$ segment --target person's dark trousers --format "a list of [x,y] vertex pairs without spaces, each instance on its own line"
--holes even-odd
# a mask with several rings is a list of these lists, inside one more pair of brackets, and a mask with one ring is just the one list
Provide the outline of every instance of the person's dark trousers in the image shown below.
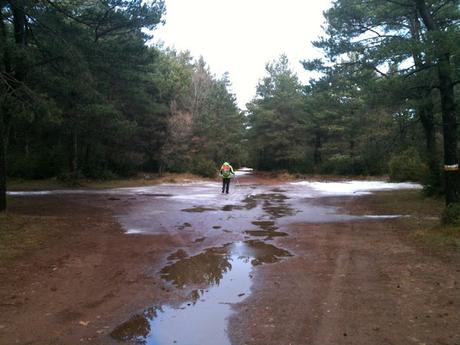
[[229,191],[230,178],[223,178],[222,194],[223,192],[224,194],[224,190],[228,195]]

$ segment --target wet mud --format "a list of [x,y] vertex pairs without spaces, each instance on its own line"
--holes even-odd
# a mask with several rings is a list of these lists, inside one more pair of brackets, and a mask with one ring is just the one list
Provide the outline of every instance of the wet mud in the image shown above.
[[[348,212],[350,204],[356,205],[360,199],[353,196],[337,197],[326,202],[309,184],[282,183],[249,175],[242,178],[238,186],[232,184],[230,194],[220,195],[221,183],[207,182],[100,191],[61,192],[14,195],[12,210],[20,214],[38,216],[58,222],[63,232],[28,258],[24,257],[13,267],[0,269],[10,280],[0,282],[0,297],[6,304],[0,304],[0,344],[94,344],[103,345],[128,344],[161,345],[169,344],[214,345],[344,344],[348,345],[427,343],[460,344],[458,304],[460,306],[458,260],[453,257],[438,259],[408,242],[406,230],[399,219],[384,219],[364,203],[358,212]],[[30,329],[25,333],[24,324]]]
[[265,237],[265,240],[271,240],[276,237],[284,237],[289,235],[285,232],[282,232],[266,230],[247,230],[246,229],[245,234],[256,237]]
[[276,230],[278,227],[275,226],[275,222],[270,220],[271,221],[252,221],[251,223],[254,225],[258,226],[264,230],[271,231]]
[[202,237],[198,238],[193,241],[194,243],[198,243],[202,242],[206,240],[206,237]]
[[215,211],[217,210],[213,208],[201,207],[192,207],[194,208],[190,208],[182,209],[183,212],[193,212],[200,213],[210,211]]
[[137,195],[141,196],[154,197],[169,197],[173,196],[172,194],[156,193],[138,193]]
[[182,249],[180,249],[175,252],[171,254],[167,257],[167,260],[170,261],[176,260],[183,259],[188,257],[188,255],[186,251]]
[[251,236],[258,237],[265,237],[265,240],[271,240],[276,237],[283,237],[288,236],[288,233],[284,232],[277,231],[278,227],[276,226],[275,225],[275,221],[269,220],[271,221],[262,220],[264,221],[253,221],[252,224],[257,226],[261,228],[257,230],[246,230],[245,233]]
[[187,228],[191,228],[193,226],[190,223],[186,222],[180,225],[176,225],[176,228],[179,230],[183,230]]

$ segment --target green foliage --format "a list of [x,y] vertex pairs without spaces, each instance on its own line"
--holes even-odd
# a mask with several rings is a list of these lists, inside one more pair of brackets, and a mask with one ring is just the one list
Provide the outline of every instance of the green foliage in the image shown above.
[[[243,144],[245,116],[236,107],[234,96],[229,92],[230,83],[227,75],[218,78],[211,74],[203,59],[194,61],[188,52],[178,52],[160,47],[148,47],[146,43],[155,27],[161,23],[165,8],[162,0],[147,1],[133,0],[36,2],[25,0],[20,3],[24,16],[18,19],[13,14],[11,2],[3,2],[0,6],[3,35],[0,40],[3,57],[1,71],[6,76],[10,69],[22,71],[20,82],[13,92],[2,100],[1,107],[8,110],[10,151],[8,158],[11,176],[37,178],[56,176],[107,178],[132,175],[141,169],[152,170],[192,171],[210,177],[224,159],[241,162],[245,159]],[[12,22],[30,17],[27,27],[23,25],[25,39],[22,46],[16,45]],[[9,86],[0,82],[1,89]]]
[[339,175],[365,175],[369,172],[365,167],[363,162],[349,155],[334,154],[327,159],[321,166],[321,172],[323,173]]
[[431,174],[427,174],[423,180],[422,182],[423,184],[423,191],[425,196],[432,197],[441,196],[445,193],[443,180],[441,178],[441,173],[439,170],[438,175],[439,176],[434,176]]
[[411,148],[397,155],[393,156],[389,163],[389,175],[391,180],[396,181],[422,181],[427,174],[427,168],[420,157],[419,153],[415,149]]
[[245,131],[244,125],[245,121],[244,115],[237,109],[234,96],[229,92],[230,83],[227,75],[217,78],[211,74],[206,64],[202,58],[197,61],[192,62],[186,53],[179,54],[170,50],[162,54],[161,62],[172,67],[175,78],[171,79],[167,77],[169,69],[162,69],[166,76],[157,75],[158,79],[166,83],[169,96],[171,113],[167,120],[165,143],[161,150],[161,161],[166,170],[178,172],[194,171],[201,175],[210,176],[214,174],[216,169],[224,160],[241,163],[245,158],[245,150],[243,146],[243,142]]
[[[419,136],[418,131],[413,125],[416,121],[404,104],[394,103],[394,98],[388,99],[380,95],[387,95],[396,88],[393,84],[378,77],[371,69],[363,68],[357,64],[352,64],[325,69],[322,77],[305,87],[301,86],[296,77],[289,69],[287,59],[282,56],[279,60],[267,65],[267,76],[258,85],[258,96],[248,105],[249,121],[248,139],[251,161],[256,168],[267,170],[284,169],[295,172],[315,172],[350,175],[375,175],[388,173],[388,167],[386,163],[391,155],[390,145],[401,148],[410,146],[410,138]],[[318,66],[318,62],[311,64],[305,63],[306,67]]]
[[59,150],[42,147],[42,149],[38,151],[35,150],[27,155],[23,155],[16,153],[9,154],[17,159],[11,159],[11,163],[9,165],[9,176],[14,177],[19,177],[29,179],[40,179],[58,175],[66,169],[63,165],[63,161],[65,161],[65,153]]
[[196,157],[194,161],[192,163],[190,170],[192,173],[200,176],[207,177],[211,178],[216,176],[218,168],[217,168],[215,163],[211,160],[204,157]]
[[[393,179],[424,181],[428,190],[441,190],[438,158],[441,115],[445,108],[437,89],[439,82],[436,66],[440,49],[450,56],[448,69],[454,85],[458,85],[460,64],[459,1],[412,1],[413,6],[405,6],[406,1],[336,0],[325,14],[327,22],[325,36],[313,44],[325,52],[325,58],[303,62],[304,68],[322,73],[319,78],[303,86],[290,68],[285,55],[266,65],[266,74],[259,83],[256,96],[248,105],[247,114],[237,108],[228,75],[216,77],[202,58],[194,60],[190,53],[146,45],[152,31],[162,20],[165,2],[157,0],[60,1],[46,2],[25,0],[20,2],[23,17],[12,14],[11,1],[1,2],[0,68],[1,120],[2,143],[9,144],[8,162],[10,176],[38,178],[62,175],[107,178],[132,175],[141,169],[182,172],[190,171],[205,176],[212,176],[223,161],[231,161],[235,167],[247,164],[259,169],[342,174],[390,174]],[[420,5],[424,3],[441,29],[429,31],[422,19]],[[459,101],[460,93],[458,86],[454,90],[454,103]],[[13,24],[21,28],[15,36]]]
[[[381,114],[390,119],[392,126],[384,132],[386,149],[375,149],[374,161],[383,161],[394,152],[401,152],[408,148],[418,149],[425,148],[422,158],[415,161],[404,162],[404,155],[393,158],[391,174],[398,179],[422,179],[420,171],[428,177],[423,178],[430,193],[441,189],[438,133],[443,135],[444,161],[454,164],[458,162],[456,121],[459,96],[455,94],[455,86],[459,82],[458,59],[460,32],[460,2],[437,0],[386,1],[372,0],[336,0],[325,13],[326,21],[325,36],[313,44],[324,51],[325,59],[304,62],[304,68],[322,72],[327,77],[345,70],[355,69],[368,72],[367,81],[361,87],[369,106],[377,108]],[[458,186],[454,183],[445,189],[448,202],[455,201]],[[359,154],[365,164],[370,161],[365,149]],[[345,125],[345,129],[355,128],[360,136],[361,123],[357,122],[351,127]],[[356,79],[348,74],[346,79],[352,86]],[[367,130],[375,131],[378,126],[368,126]],[[425,174],[426,168],[420,168],[422,161],[429,171]],[[356,100],[357,93],[350,95],[352,100]],[[410,160],[416,156],[406,153]],[[442,130],[436,123],[444,123]],[[414,127],[418,123],[422,124],[418,129]]]
[[444,210],[442,214],[442,223],[445,225],[449,225],[460,226],[460,203],[450,203]]
[[289,61],[283,54],[277,61],[267,64],[266,68],[267,76],[260,81],[257,90],[257,96],[248,106],[248,144],[250,159],[255,168],[266,170],[277,170],[284,169],[292,171],[302,170],[311,165],[305,151],[307,138],[305,134],[306,124],[305,120],[306,116],[302,94],[302,87],[297,77],[289,68]]

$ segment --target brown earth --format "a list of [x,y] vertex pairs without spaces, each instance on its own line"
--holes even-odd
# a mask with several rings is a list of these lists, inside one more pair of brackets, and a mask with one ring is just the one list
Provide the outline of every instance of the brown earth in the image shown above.
[[233,344],[351,344],[355,345],[384,344],[460,344],[460,275],[459,258],[448,253],[438,254],[407,239],[408,229],[398,221],[376,221],[313,225],[298,225],[290,227],[291,236],[278,240],[278,244],[291,250],[296,256],[275,265],[261,267],[257,272],[254,293],[242,304],[238,305],[236,314],[231,320]]
[[[294,255],[277,263],[254,267],[251,295],[233,307],[235,311],[229,321],[229,335],[233,345],[308,345],[352,344],[357,345],[422,344],[460,345],[460,258],[456,249],[434,246],[413,237],[416,226],[430,226],[439,209],[430,207],[420,215],[418,209],[406,209],[404,214],[417,214],[416,221],[404,219],[354,221],[318,224],[293,224],[279,229],[290,236],[273,238],[273,243]],[[115,207],[136,207],[137,200],[114,206],[105,197],[63,196],[10,199],[11,223],[16,224],[17,237],[7,238],[8,247],[0,250],[0,344],[120,344],[108,335],[119,325],[149,305],[177,304],[186,300],[191,290],[179,290],[164,281],[158,274],[172,252],[185,248],[190,255],[199,253],[208,246],[186,232],[163,233],[155,235],[125,235],[113,213]],[[352,213],[378,214],[380,205],[378,196],[317,200],[321,204],[337,205]],[[261,180],[251,177],[241,183],[276,184],[268,179]],[[34,245],[24,245],[24,240],[33,236]],[[379,200],[387,200],[390,193],[386,193]],[[212,244],[220,243],[217,236]],[[203,213],[197,213],[196,217],[204,217]]]

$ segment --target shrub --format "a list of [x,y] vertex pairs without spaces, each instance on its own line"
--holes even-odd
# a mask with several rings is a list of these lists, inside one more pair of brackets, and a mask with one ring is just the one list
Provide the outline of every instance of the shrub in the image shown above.
[[427,174],[423,181],[423,191],[426,196],[440,196],[444,194],[445,192],[444,179],[442,178],[442,174],[440,168],[439,170],[432,173],[427,173]]
[[58,150],[53,151],[42,147],[42,151],[32,152],[28,158],[18,153],[10,153],[8,164],[8,175],[11,177],[18,177],[26,179],[41,179],[55,176],[63,170],[62,163],[64,161],[62,153]]
[[349,155],[338,154],[334,154],[327,159],[321,166],[321,172],[327,174],[350,175],[362,175],[366,174],[366,168],[364,162],[358,157],[352,157]]
[[213,161],[208,159],[202,158],[198,158],[194,160],[194,161],[191,168],[191,172],[194,174],[205,177],[215,177],[218,169]]
[[79,171],[76,175],[70,172],[65,172],[67,173],[62,173],[57,176],[58,181],[59,181],[64,185],[68,187],[80,187],[81,185],[79,180],[83,178],[83,176]]
[[459,226],[460,224],[460,203],[452,203],[445,208],[442,214],[442,223],[445,225],[454,225]]
[[427,172],[427,166],[423,163],[417,150],[413,149],[408,149],[400,154],[395,156],[390,160],[389,165],[390,175],[390,179],[394,181],[421,181],[426,176]]

